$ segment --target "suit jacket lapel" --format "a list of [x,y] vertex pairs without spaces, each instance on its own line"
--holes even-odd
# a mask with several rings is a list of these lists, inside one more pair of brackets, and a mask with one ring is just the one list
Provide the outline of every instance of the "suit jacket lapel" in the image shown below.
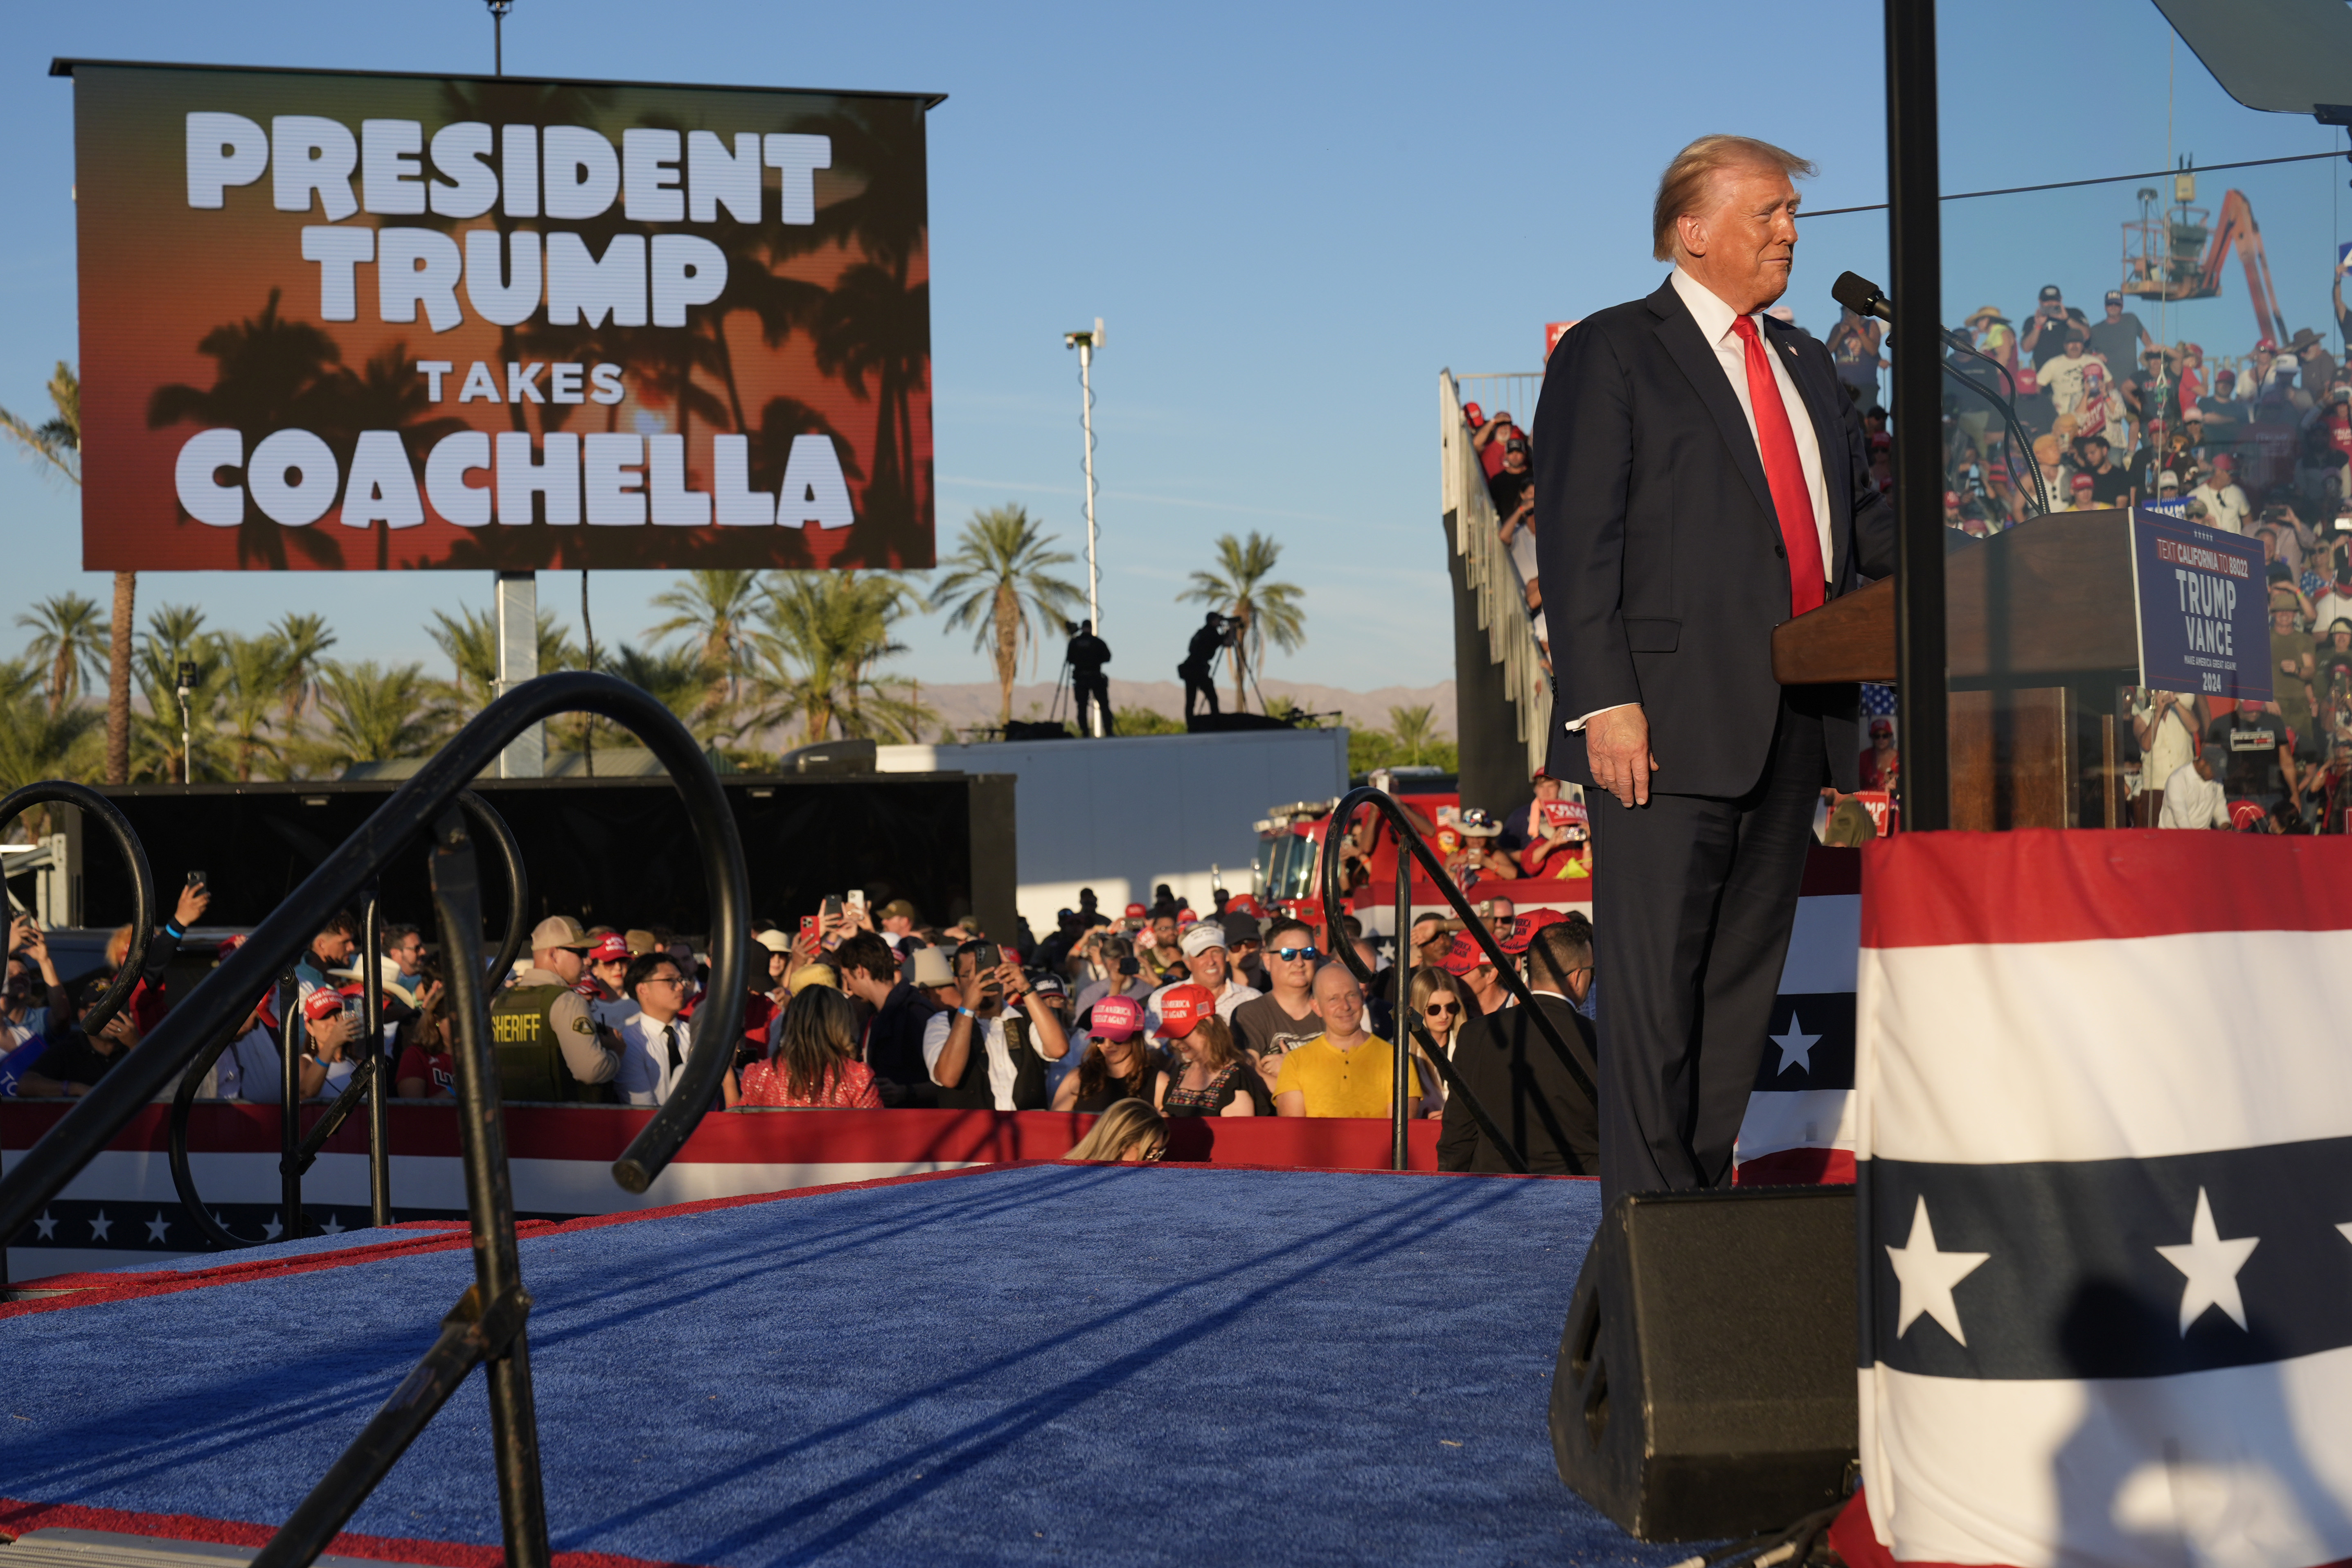
[[1777,519],[1757,443],[1717,358],[1670,281],[1651,296],[1647,303],[1662,318],[1655,331],[1710,413],[1740,470],[1748,481],[1768,520]]
[[1823,385],[1815,367],[1801,353],[1791,353],[1799,334],[1768,317],[1766,336],[1787,363],[1813,425],[1832,515],[1829,531],[1833,553],[1830,579],[1833,594],[1843,582],[1850,543],[1850,529],[1840,521],[1852,518],[1851,477],[1843,420],[1844,395],[1832,385]]

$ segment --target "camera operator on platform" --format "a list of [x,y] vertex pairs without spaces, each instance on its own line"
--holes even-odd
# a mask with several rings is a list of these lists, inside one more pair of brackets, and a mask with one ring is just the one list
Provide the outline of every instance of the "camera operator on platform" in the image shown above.
[[1074,623],[1064,622],[1070,635],[1066,652],[1076,702],[1078,733],[1083,737],[1097,733],[1088,723],[1088,706],[1091,701],[1101,721],[1100,736],[1116,735],[1104,667],[1113,658],[1108,644],[1095,634],[1093,622],[1089,619]]
[[1595,855],[1609,869],[1594,885],[1594,917],[1610,961],[1610,1005],[1600,1011],[1600,1170],[1605,1204],[1621,1193],[1716,1187],[1729,1180],[1736,1136],[1761,1062],[1822,786],[1857,787],[1858,689],[1851,684],[1780,687],[1771,677],[1772,628],[1893,570],[1894,509],[1872,486],[1864,428],[1825,348],[1801,330],[1762,314],[1787,289],[1798,233],[1793,175],[1814,173],[1803,159],[1748,137],[1706,136],[1682,150],[1662,175],[1653,215],[1654,257],[1675,267],[1653,295],[1591,314],[1561,339],[1549,362],[1536,423],[1537,540],[1557,677],[1548,773],[1585,785]]
[[1193,715],[1193,701],[1196,692],[1205,701],[1207,716],[1215,717],[1221,710],[1212,678],[1213,667],[1220,650],[1234,645],[1239,626],[1213,609],[1207,614],[1202,626],[1191,637],[1186,659],[1176,668],[1185,686],[1184,712],[1189,721]]

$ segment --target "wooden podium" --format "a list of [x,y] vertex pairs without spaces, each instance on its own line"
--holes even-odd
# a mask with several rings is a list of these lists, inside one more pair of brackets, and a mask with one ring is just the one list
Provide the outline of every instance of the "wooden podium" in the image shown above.
[[[2124,689],[2137,683],[2139,656],[2126,510],[2051,513],[1982,541],[1949,531],[1946,560],[1951,826],[1958,829],[2128,826],[2117,735]],[[1773,638],[1773,674],[1781,684],[1894,680],[1895,585],[1889,578],[1778,626]]]

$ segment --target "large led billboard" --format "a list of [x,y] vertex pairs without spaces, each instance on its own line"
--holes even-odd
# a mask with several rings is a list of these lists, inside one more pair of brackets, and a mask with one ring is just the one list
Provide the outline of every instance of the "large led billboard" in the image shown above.
[[75,82],[86,568],[105,570],[929,566],[934,563],[924,114],[938,97],[60,61]]

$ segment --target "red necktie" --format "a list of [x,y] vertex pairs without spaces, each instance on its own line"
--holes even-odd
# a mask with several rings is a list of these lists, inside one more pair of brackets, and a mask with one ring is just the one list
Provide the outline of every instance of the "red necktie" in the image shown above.
[[1753,319],[1744,315],[1735,318],[1734,328],[1744,345],[1746,375],[1768,484],[1784,541],[1790,574],[1792,616],[1806,614],[1824,603],[1826,577],[1814,514],[1793,431],[1774,372]]

